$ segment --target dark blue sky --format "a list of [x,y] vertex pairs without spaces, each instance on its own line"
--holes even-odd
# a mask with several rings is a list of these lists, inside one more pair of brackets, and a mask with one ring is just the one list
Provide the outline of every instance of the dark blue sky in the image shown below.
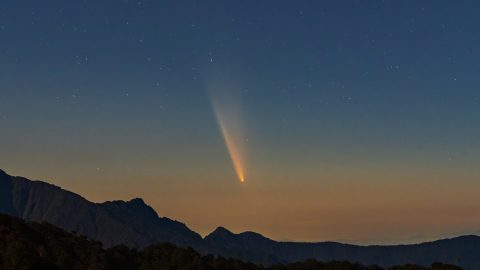
[[[480,224],[480,219],[466,218],[479,205],[478,181],[480,98],[480,22],[478,1],[32,1],[5,1],[0,2],[0,162],[6,171],[33,177],[43,177],[98,201],[133,196],[146,197],[163,214],[185,220],[200,231],[208,231],[213,225],[227,225],[234,229],[262,230],[273,237],[306,240],[347,239],[383,242],[419,239],[468,231]],[[240,192],[212,107],[208,87],[220,80],[230,94],[235,89],[244,128],[241,141],[245,170],[250,183],[247,191]],[[404,214],[417,221],[399,228],[374,235],[371,224],[364,220],[359,232],[337,226],[343,219],[333,214],[331,225],[320,223],[332,208],[344,213],[360,212],[365,218],[381,213]],[[299,212],[299,219],[307,222],[276,227],[278,212],[285,211]],[[186,206],[192,199],[214,209],[197,217]],[[442,220],[446,216],[463,221],[460,225],[447,223],[436,232],[425,230],[429,225]],[[242,210],[246,199],[255,207],[267,204],[257,215]],[[218,186],[230,196],[231,202],[228,209],[220,207],[225,197],[218,195]],[[409,202],[403,201],[403,193],[414,194]],[[291,209],[282,205],[282,201],[295,202]],[[429,204],[440,201],[445,203],[437,208]],[[433,185],[435,196],[426,195]]]

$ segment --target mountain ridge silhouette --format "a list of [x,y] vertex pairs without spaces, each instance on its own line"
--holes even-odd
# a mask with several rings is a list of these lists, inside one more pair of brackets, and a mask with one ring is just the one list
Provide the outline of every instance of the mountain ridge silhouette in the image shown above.
[[187,227],[184,223],[164,217],[160,217],[157,212],[140,198],[135,198],[128,201],[118,200],[95,203],[89,201],[77,194],[46,182],[29,180],[22,177],[8,175],[5,171],[0,170],[0,213],[11,215],[28,221],[47,222],[64,230],[76,233],[101,242],[106,247],[122,245],[140,249],[149,245],[166,242],[185,247],[191,247],[203,254],[211,253],[255,263],[267,265],[302,261],[312,258],[322,261],[343,260],[369,265],[374,264],[385,267],[410,263],[427,266],[435,262],[454,264],[467,269],[480,270],[480,236],[469,235],[423,243],[402,245],[374,245],[364,246],[331,242],[298,242],[276,241],[255,232],[234,233],[220,226],[203,238],[197,233]]

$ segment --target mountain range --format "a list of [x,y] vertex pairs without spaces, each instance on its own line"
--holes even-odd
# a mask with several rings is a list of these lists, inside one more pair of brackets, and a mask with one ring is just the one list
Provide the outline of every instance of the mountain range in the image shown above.
[[445,263],[458,265],[466,269],[480,270],[480,237],[471,235],[411,245],[371,246],[362,246],[330,242],[306,243],[274,241],[254,232],[235,234],[220,226],[204,238],[180,222],[159,215],[141,199],[137,198],[129,201],[110,201],[102,203],[90,202],[79,195],[42,181],[32,181],[22,177],[11,176],[0,169],[0,212],[29,221],[47,222],[68,231],[102,242],[105,247],[124,245],[140,249],[153,244],[166,242],[185,247],[191,247],[203,254],[210,253],[266,265],[295,262],[312,258],[322,261],[343,260],[369,265],[378,265],[384,267],[409,263],[428,266],[435,262]]

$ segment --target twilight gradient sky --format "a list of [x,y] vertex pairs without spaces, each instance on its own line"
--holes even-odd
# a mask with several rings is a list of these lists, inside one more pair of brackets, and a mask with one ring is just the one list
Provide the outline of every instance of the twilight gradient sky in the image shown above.
[[[480,231],[480,22],[478,1],[197,1],[73,1],[3,0],[0,4],[0,167],[9,173],[47,181],[76,192],[93,201],[142,197],[162,215],[183,221],[191,228],[205,235],[220,224],[235,232],[254,230],[272,238],[306,241],[336,240],[357,243],[408,243]],[[247,181],[243,184],[238,181],[217,121],[225,121],[234,135],[236,151],[241,153]]]

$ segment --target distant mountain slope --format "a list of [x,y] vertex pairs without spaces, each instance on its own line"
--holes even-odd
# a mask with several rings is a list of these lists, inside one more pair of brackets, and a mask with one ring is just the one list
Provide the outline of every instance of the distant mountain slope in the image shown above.
[[342,260],[361,263],[367,265],[375,264],[385,267],[410,263],[427,266],[435,262],[455,264],[467,269],[480,270],[480,236],[466,236],[413,245],[381,246],[358,246],[332,242],[310,243],[279,242],[266,238],[258,233],[250,232],[235,234],[222,227],[218,228],[204,239],[181,223],[164,217],[160,218],[154,210],[140,199],[134,199],[130,201],[114,201],[97,204],[88,201],[78,195],[47,183],[10,176],[0,170],[0,212],[21,218],[28,221],[46,221],[68,231],[74,231],[89,238],[100,241],[107,247],[122,244],[132,247],[141,248],[155,243],[168,242],[181,246],[191,246],[203,254],[211,253],[267,265],[302,261],[311,258],[323,261]]
[[402,264],[410,263],[419,265],[428,266],[434,262],[439,262],[459,265],[467,269],[480,269],[480,236],[466,236],[411,245],[377,246],[361,246],[344,244],[332,242],[308,243],[282,242],[274,241],[252,232],[246,232],[238,234],[234,234],[225,229],[220,227],[204,239],[209,247],[219,253],[244,260],[251,260],[268,264],[279,262],[285,263],[305,260],[309,258],[314,258],[321,261],[329,261],[333,260],[358,262],[365,265],[379,265],[385,267]]
[[134,199],[128,202],[120,201],[107,202],[99,204],[90,202],[78,195],[53,185],[38,181],[31,181],[24,178],[10,176],[0,170],[0,212],[21,218],[28,221],[46,221],[68,231],[73,231],[102,242],[106,247],[123,244],[133,247],[141,247],[160,242],[170,242],[182,246],[198,246],[202,244],[201,236],[187,228],[184,224],[165,218],[160,218],[154,210],[140,199]]

